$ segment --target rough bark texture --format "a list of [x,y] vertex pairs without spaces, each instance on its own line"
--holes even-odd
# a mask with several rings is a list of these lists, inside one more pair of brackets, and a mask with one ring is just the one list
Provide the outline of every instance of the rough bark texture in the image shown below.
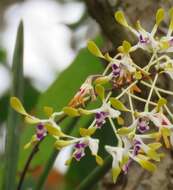
[[112,7],[109,2],[110,1],[104,0],[86,0],[86,4],[88,9],[89,14],[97,21],[100,26],[102,30],[102,31],[109,40],[115,44],[119,44],[120,45],[124,39],[125,37],[127,40],[127,34],[125,30],[122,30],[122,26],[118,25],[115,21],[114,17],[114,13],[116,9],[116,7]]
[[165,157],[161,162],[157,164],[158,168],[157,168],[156,172],[152,173],[145,171],[135,163],[131,166],[127,175],[121,176],[116,185],[113,184],[109,175],[105,176],[105,177],[101,183],[102,190],[151,190],[172,190],[173,188],[173,155],[170,154],[170,152],[165,152]]
[[[136,20],[140,19],[144,25],[146,29],[151,29],[153,25],[155,17],[155,12],[159,7],[163,7],[167,9],[173,5],[173,1],[157,0],[150,1],[142,0],[134,0],[119,1],[111,0],[86,0],[86,4],[88,8],[90,14],[96,21],[100,26],[103,33],[114,45],[116,48],[124,40],[130,37],[126,30],[117,24],[116,23],[113,16],[115,11],[118,9],[123,9],[129,20],[129,22],[135,23]],[[157,164],[159,169],[154,173],[150,173],[145,171],[140,167],[138,165],[134,164],[130,167],[128,175],[121,175],[116,185],[112,184],[112,180],[109,173],[104,178],[100,183],[100,190],[161,190],[173,190],[173,157],[170,151],[164,152],[166,154],[165,158],[161,160],[161,162]],[[137,58],[139,62],[140,61],[144,62],[146,58],[145,59],[143,53]],[[164,25],[166,26],[167,24],[165,21]],[[170,87],[172,86],[170,83]]]

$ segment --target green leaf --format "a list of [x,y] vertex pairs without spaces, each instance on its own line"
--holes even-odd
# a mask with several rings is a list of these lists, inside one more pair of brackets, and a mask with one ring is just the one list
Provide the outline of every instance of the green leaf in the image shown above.
[[[5,166],[4,185],[3,189],[6,190],[12,190],[16,189],[15,186],[16,179],[17,173],[17,168],[18,158],[19,146],[20,130],[21,122],[21,118],[19,114],[11,108],[9,108],[8,120],[7,125],[7,134],[6,139],[7,137],[6,150],[6,161]],[[15,96],[21,99],[22,101],[23,97],[23,38],[24,40],[23,33],[23,23],[21,22],[18,29],[16,43],[13,58],[13,64],[12,68],[13,76],[13,83],[12,85],[11,96]]]

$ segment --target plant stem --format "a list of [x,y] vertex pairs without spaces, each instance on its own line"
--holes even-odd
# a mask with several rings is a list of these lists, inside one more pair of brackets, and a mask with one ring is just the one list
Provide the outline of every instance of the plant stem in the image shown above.
[[[148,101],[144,99],[133,94],[129,93],[129,97],[130,96],[133,98],[142,102],[146,102],[145,103]],[[149,104],[156,106],[157,106],[157,104],[151,101],[149,101]]]
[[108,156],[105,160],[104,164],[102,166],[98,166],[82,181],[76,189],[77,190],[88,190],[92,189],[93,186],[96,185],[99,180],[110,170],[111,166],[112,160],[111,156]]
[[[154,88],[161,92],[166,94],[171,95],[173,96],[173,92],[159,88],[160,87],[156,87]],[[147,82],[144,81],[140,81],[142,84],[146,86],[151,88],[152,85],[147,83]]]
[[154,87],[155,89],[156,82],[158,78],[158,74],[157,73],[152,84],[149,95],[147,101],[145,105],[145,111],[148,111],[149,102],[151,98],[153,91]]
[[132,99],[130,95],[130,92],[128,92],[128,95],[130,107],[131,110],[132,120],[135,121],[134,111]]
[[135,85],[138,81],[137,80],[135,81],[128,86],[127,88],[122,91],[122,93],[117,96],[116,99],[120,99],[129,89]]
[[32,150],[28,158],[24,168],[21,175],[17,188],[17,190],[20,190],[22,187],[23,182],[28,169],[31,162],[36,153],[39,151],[39,147],[40,143],[44,140],[44,138],[36,144]]

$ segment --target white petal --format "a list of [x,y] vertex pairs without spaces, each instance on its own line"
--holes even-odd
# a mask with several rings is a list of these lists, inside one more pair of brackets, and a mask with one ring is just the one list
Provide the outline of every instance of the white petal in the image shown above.
[[110,107],[109,108],[109,113],[111,118],[116,118],[120,115],[120,111],[118,111]]
[[89,145],[88,145],[93,155],[97,155],[99,146],[98,147],[99,141],[98,139],[89,138]]

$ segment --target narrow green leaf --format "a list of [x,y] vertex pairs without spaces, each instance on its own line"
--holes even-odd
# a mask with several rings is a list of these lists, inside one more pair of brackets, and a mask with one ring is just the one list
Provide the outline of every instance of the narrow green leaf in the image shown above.
[[[18,161],[19,145],[20,130],[21,122],[21,116],[15,111],[11,108],[9,108],[9,111],[7,125],[6,148],[6,152],[4,179],[3,189],[6,190],[13,190],[15,189],[15,185],[17,173],[17,165]],[[23,23],[21,22],[18,29],[16,43],[13,58],[13,68],[12,66],[13,80],[12,85],[11,96],[13,96],[18,97],[21,101],[23,97]]]

